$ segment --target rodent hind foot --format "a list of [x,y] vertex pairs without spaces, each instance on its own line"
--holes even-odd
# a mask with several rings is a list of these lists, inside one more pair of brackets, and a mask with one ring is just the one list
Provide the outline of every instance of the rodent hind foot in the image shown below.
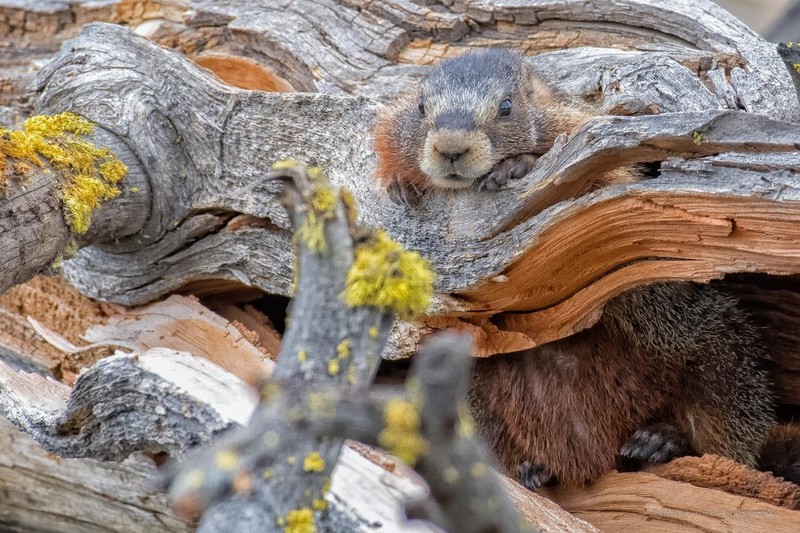
[[541,487],[556,484],[556,478],[554,474],[544,466],[526,460],[517,467],[519,482],[528,489],[535,492]]
[[405,206],[411,206],[417,204],[422,194],[422,192],[414,183],[402,182],[396,179],[392,179],[388,184],[386,188],[387,194],[392,202],[398,205]]
[[639,470],[644,466],[665,463],[675,458],[693,454],[693,450],[686,436],[670,424],[662,423],[657,423],[638,430],[634,434],[622,447],[620,451],[618,467],[620,471],[632,471]]
[[532,168],[538,157],[532,154],[522,154],[517,156],[513,156],[502,160],[494,166],[492,170],[482,179],[479,186],[479,190],[484,191],[496,191],[507,183],[509,179],[518,179],[524,177]]

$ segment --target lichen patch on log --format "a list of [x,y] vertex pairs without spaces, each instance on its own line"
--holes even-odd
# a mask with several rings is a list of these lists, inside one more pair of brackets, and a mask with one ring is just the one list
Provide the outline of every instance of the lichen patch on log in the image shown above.
[[37,115],[27,118],[19,130],[11,130],[0,127],[0,179],[6,179],[10,173],[23,180],[32,167],[44,168],[45,173],[51,172],[45,166],[45,160],[66,179],[61,193],[65,216],[73,232],[80,234],[88,232],[93,212],[102,202],[115,198],[120,194],[119,183],[127,174],[127,167],[108,148],[97,146],[82,137],[92,133],[94,126],[87,120],[73,113],[65,112],[54,115]]

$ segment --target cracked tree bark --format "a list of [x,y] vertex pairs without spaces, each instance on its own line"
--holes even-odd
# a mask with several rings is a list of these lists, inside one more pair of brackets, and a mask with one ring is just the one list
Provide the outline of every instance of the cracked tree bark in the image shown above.
[[[163,49],[119,26],[89,25],[42,70],[34,87],[37,112],[75,111],[97,123],[99,135],[135,171],[127,185],[146,191],[102,206],[85,247],[64,269],[74,285],[94,298],[126,304],[141,304],[182,288],[188,291],[211,279],[286,296],[291,292],[292,264],[288,218],[278,200],[282,187],[259,179],[273,160],[299,156],[325,167],[335,183],[353,190],[365,224],[384,226],[399,242],[428,256],[439,274],[439,296],[422,324],[403,324],[384,356],[397,357],[414,352],[421,334],[448,326],[474,333],[480,356],[517,350],[554,340],[591,325],[608,299],[633,284],[666,279],[712,280],[731,273],[794,274],[800,272],[798,122],[800,115],[792,80],[773,47],[710,2],[631,0],[596,5],[576,0],[414,2],[407,0],[318,0],[312,3],[281,1],[259,9],[243,1],[148,2],[146,6],[111,0],[101,3],[56,1],[25,11],[0,1],[0,26],[12,35],[73,29],[90,18],[126,23],[151,39],[183,52],[195,62]],[[530,176],[491,196],[470,191],[427,197],[416,210],[404,211],[391,204],[373,183],[370,127],[379,104],[422,75],[428,63],[467,49],[495,44],[521,47],[558,87],[594,102],[604,112],[627,116],[595,119],[541,160]],[[787,278],[779,289],[760,291],[776,279],[761,274],[724,281],[775,335],[767,339],[775,354],[781,400],[798,406],[796,338],[785,328],[800,316],[796,277]],[[2,238],[49,249],[22,254],[27,261],[12,261],[4,279],[16,284],[52,262],[69,237],[48,186],[28,192],[23,204],[52,206],[47,223],[30,235],[53,236],[39,242],[14,232],[31,231],[9,215]],[[653,179],[571,198],[592,168],[655,161],[659,170]],[[194,62],[247,89],[311,91],[316,94],[265,94],[222,85]],[[20,419],[41,414],[32,402],[21,402]],[[649,513],[651,519],[669,523],[674,517]]]
[[[737,270],[793,274],[796,238],[791,225],[781,228],[782,239],[769,238],[778,204],[783,217],[797,217],[794,151],[800,137],[793,124],[726,108],[724,99],[716,99],[718,111],[696,111],[715,95],[699,85],[700,100],[681,92],[650,104],[675,113],[594,120],[541,160],[530,176],[495,194],[433,195],[411,214],[392,206],[369,178],[374,163],[370,143],[370,127],[376,108],[366,100],[341,96],[245,92],[220,85],[180,56],[173,56],[116,26],[90,26],[43,70],[39,79],[41,113],[73,108],[120,136],[148,140],[136,155],[149,175],[163,178],[152,184],[154,201],[146,227],[130,240],[81,251],[64,269],[72,282],[91,296],[127,304],[140,303],[197,280],[220,278],[255,286],[273,294],[289,294],[290,271],[286,218],[277,201],[278,189],[256,181],[265,157],[301,156],[328,169],[334,182],[352,190],[360,205],[372,206],[361,215],[364,223],[385,226],[399,241],[429,257],[438,273],[441,298],[426,322],[428,327],[458,327],[477,334],[479,354],[513,351],[547,342],[589,326],[599,315],[605,301],[621,290],[642,282],[671,279],[706,281]],[[629,186],[613,187],[570,201],[591,168],[664,160],[659,177]],[[604,107],[630,106],[641,72],[632,67],[653,60],[653,55],[599,52],[608,61],[629,61],[628,66],[615,72]],[[792,119],[796,107],[788,75],[777,58],[768,63],[786,96],[757,111]],[[658,79],[685,78],[691,72],[675,59],[645,71]],[[267,225],[227,228],[225,213],[250,215],[268,221]],[[536,57],[546,70],[564,67],[564,52]],[[549,243],[567,230],[576,233],[565,255]],[[131,89],[119,91],[105,72],[110,61],[115,67],[111,75],[128,76]],[[595,60],[598,56],[580,48],[576,60]],[[564,85],[578,90],[589,80],[569,79]],[[573,260],[584,251],[594,254],[583,263]],[[597,231],[603,231],[603,247],[596,249]],[[499,213],[492,217],[475,217],[473,213]],[[557,285],[548,282],[557,270]],[[136,56],[136,67],[127,58]]]

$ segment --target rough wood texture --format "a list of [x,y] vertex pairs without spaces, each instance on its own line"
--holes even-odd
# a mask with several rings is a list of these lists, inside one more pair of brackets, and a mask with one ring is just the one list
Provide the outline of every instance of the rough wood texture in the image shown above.
[[162,531],[167,532],[189,532],[192,527],[174,516],[165,496],[157,493],[148,486],[153,472],[152,460],[141,456],[134,456],[121,463],[112,463],[89,459],[65,459],[54,456],[4,418],[0,418],[0,446],[3,452],[0,462],[0,489],[4,497],[0,509],[0,528],[6,532],[55,531],[67,533],[97,533],[113,531],[142,532]]
[[0,177],[3,187],[3,207],[0,219],[0,254],[2,258],[0,292],[26,281],[42,270],[51,269],[56,259],[68,254],[68,249],[94,242],[98,243],[126,237],[137,232],[147,218],[146,207],[150,202],[148,178],[141,170],[133,155],[118,138],[96,129],[88,139],[96,146],[109,148],[127,163],[129,169],[125,179],[125,189],[139,192],[123,194],[105,202],[93,212],[91,225],[85,234],[77,235],[70,230],[63,212],[61,194],[68,180],[61,172],[45,163],[42,168],[5,157]]
[[[2,365],[3,403],[17,406],[11,417],[42,444],[59,455],[85,455],[120,458],[134,454],[121,464],[102,463],[92,459],[58,459],[12,429],[3,432],[10,438],[0,470],[0,486],[8,487],[9,504],[0,505],[0,518],[5,528],[18,524],[22,531],[39,526],[68,531],[98,531],[104,528],[123,531],[183,530],[184,525],[170,513],[162,498],[154,495],[146,487],[154,474],[152,463],[138,456],[137,449],[174,451],[207,440],[211,428],[227,427],[235,421],[245,421],[256,406],[255,395],[244,392],[244,383],[201,359],[159,348],[140,355],[116,356],[102,361],[86,373],[74,390],[37,375],[15,373]],[[333,472],[331,489],[327,496],[333,523],[349,525],[347,530],[368,532],[386,528],[406,528],[403,508],[428,498],[427,489],[409,469],[377,451],[366,453],[361,445],[359,454],[345,447]],[[594,531],[589,525],[568,515],[554,505],[506,480],[505,484],[523,514],[546,531]],[[95,443],[86,448],[87,436],[78,432],[58,433],[58,424],[73,417],[69,412],[93,413],[80,423]],[[158,432],[175,438],[168,442],[153,436],[153,425],[166,429]],[[439,531],[419,523],[408,531]],[[118,394],[109,396],[107,385],[113,382]],[[210,419],[197,413],[215,414]]]
[[[351,305],[342,298],[359,245],[366,246],[356,241],[355,209],[318,169],[307,169],[300,164],[284,162],[280,169],[265,176],[268,181],[283,180],[286,184],[284,202],[291,218],[296,237],[297,268],[297,290],[291,305],[291,319],[282,341],[280,356],[270,381],[261,388],[265,406],[255,416],[268,418],[272,435],[278,438],[275,446],[263,446],[263,439],[257,439],[257,446],[274,452],[267,465],[270,476],[265,476],[249,454],[242,453],[228,442],[240,442],[240,433],[234,432],[200,460],[190,460],[187,476],[204,479],[196,491],[213,493],[216,487],[229,488],[228,483],[206,474],[219,468],[218,453],[233,457],[237,464],[249,465],[248,489],[233,498],[209,498],[210,507],[185,504],[178,499],[175,506],[205,510],[198,530],[211,532],[232,528],[242,532],[279,531],[289,522],[291,514],[301,510],[321,509],[313,503],[323,500],[329,484],[329,477],[345,439],[345,435],[316,436],[307,434],[303,427],[285,423],[271,408],[272,389],[285,381],[334,383],[343,388],[365,389],[373,381],[393,320],[394,309],[369,304]],[[297,405],[283,403],[278,413],[290,421]],[[305,462],[312,457],[318,458],[318,466],[309,469]],[[334,530],[348,529],[343,524],[330,526]],[[224,474],[239,468],[221,468]],[[329,198],[324,208],[320,198]],[[192,486],[193,482],[184,480],[184,486]]]
[[664,478],[691,484],[695,486],[724,490],[729,493],[756,499],[778,506],[793,509],[800,509],[800,487],[791,482],[774,477],[771,473],[757,471],[724,457],[712,455],[705,455],[701,457],[682,457],[665,464],[650,468],[648,471]]
[[176,455],[203,441],[225,428],[233,421],[244,423],[251,413],[254,393],[239,382],[210,363],[181,352],[161,348],[139,355],[119,354],[102,360],[81,375],[72,391],[64,385],[36,374],[17,373],[0,362],[0,379],[3,385],[0,394],[6,417],[34,437],[44,448],[63,457],[90,457],[103,460],[121,461],[134,452]]
[[[770,239],[768,228],[797,216],[795,147],[800,139],[793,125],[740,111],[696,111],[713,105],[700,75],[692,93],[645,95],[656,108],[677,112],[651,116],[596,119],[540,161],[530,176],[497,194],[467,193],[432,195],[410,213],[391,204],[371,180],[373,169],[369,129],[376,107],[363,99],[334,96],[244,92],[220,85],[183,58],[168,53],[118,27],[93,25],[61,52],[40,76],[40,111],[73,108],[121,136],[150,141],[134,148],[151,178],[155,203],[146,229],[133,239],[82,251],[65,269],[71,281],[91,296],[130,304],[149,300],[190,281],[214,277],[240,281],[276,294],[289,294],[290,259],[286,217],[277,200],[278,187],[258,181],[266,161],[295,155],[325,167],[335,183],[353,190],[367,224],[383,225],[405,245],[428,255],[439,275],[438,290],[457,296],[432,313],[431,327],[455,326],[476,332],[481,355],[517,350],[562,337],[593,323],[607,298],[634,284],[661,279],[706,280],[739,270],[784,274],[796,271],[797,237],[788,223],[782,239]],[[645,80],[695,77],[680,60],[698,69],[712,61],[652,55],[578,49],[537,56],[536,61],[557,71],[574,58],[578,65],[600,58],[609,68],[603,92],[607,107],[640,110],[631,100]],[[743,34],[741,57],[761,53],[759,66],[774,75],[766,82],[757,67],[739,68],[741,80],[772,90],[770,102],[751,93],[752,109],[780,118],[795,118],[796,106],[787,73],[777,58],[767,58],[762,42]],[[628,187],[614,187],[566,202],[596,167],[669,160],[658,177]],[[702,9],[682,6],[710,26],[702,35],[703,47],[735,53],[717,41],[726,41],[734,21],[720,30],[704,3]],[[736,172],[712,156],[719,152],[769,153],[771,167],[758,166],[755,154],[738,160]],[[224,213],[252,215],[270,221],[259,225],[227,227]],[[581,68],[585,75],[561,80],[579,93],[593,70]],[[549,242],[568,229],[578,232],[567,248]],[[549,288],[551,273],[572,264],[569,275],[559,275],[560,286]],[[650,14],[656,22],[674,15],[672,8]],[[736,107],[744,107],[744,88],[737,85]],[[598,230],[603,233],[603,246],[595,250]],[[574,257],[585,253],[592,259],[575,263]],[[212,206],[219,215],[199,214]],[[165,178],[179,176],[181,188]],[[726,108],[725,98],[719,97],[717,107]],[[506,300],[496,294],[515,294]]]
[[[521,523],[510,499],[505,498],[499,477],[491,470],[492,462],[484,445],[477,437],[465,402],[472,364],[468,339],[450,334],[443,334],[428,341],[416,359],[404,391],[389,387],[350,390],[295,381],[276,381],[269,385],[274,391],[246,427],[230,433],[211,448],[192,455],[171,481],[170,493],[178,508],[205,507],[222,496],[244,478],[260,478],[261,468],[269,468],[270,477],[281,475],[273,470],[281,462],[287,434],[296,437],[287,444],[294,449],[299,442],[322,438],[348,437],[369,444],[394,447],[428,484],[431,499],[411,507],[418,510],[411,516],[428,519],[449,531],[493,531],[510,533],[529,530],[528,525]],[[417,427],[403,427],[390,420],[400,414],[389,415],[395,409],[403,409],[404,417],[416,420]],[[215,458],[230,455],[238,458],[237,466],[223,469]],[[403,432],[390,440],[385,436],[390,432]],[[272,445],[267,444],[270,435],[274,436]]]
[[[138,30],[186,52],[220,73],[238,59],[263,76],[254,86],[261,89],[276,78],[290,88],[330,93],[313,95],[267,95],[224,87],[186,59],[157,48],[119,27],[93,26],[66,47],[39,78],[40,111],[76,110],[101,124],[128,164],[141,162],[143,180],[152,186],[152,204],[108,212],[119,222],[120,212],[146,224],[125,226],[136,235],[82,251],[66,270],[75,284],[92,297],[139,304],[191,283],[222,279],[257,287],[274,294],[288,295],[292,276],[288,218],[277,200],[281,187],[260,179],[271,160],[297,155],[325,166],[335,181],[355,191],[365,222],[383,225],[403,243],[430,256],[440,275],[440,295],[428,327],[454,326],[476,332],[483,354],[514,350],[552,340],[591,324],[608,298],[630,285],[656,279],[711,279],[730,272],[796,273],[799,162],[795,129],[783,122],[800,117],[791,81],[772,47],[709,2],[634,0],[598,4],[575,0],[506,1],[462,0],[440,2],[321,0],[310,3],[284,1],[258,9],[247,2],[171,2],[162,10],[157,2],[128,5],[130,21],[157,15],[170,20],[140,25]],[[369,129],[377,106],[353,94],[384,99],[425,72],[418,66],[472,47],[508,44],[539,55],[532,59],[564,89],[594,101],[605,111],[621,114],[676,113],[647,117],[598,119],[542,160],[531,176],[494,196],[472,192],[427,198],[418,209],[406,212],[388,203],[370,180],[373,167]],[[590,168],[638,161],[662,162],[657,177],[632,186],[611,188],[576,200],[568,199]],[[675,517],[641,500],[590,515],[605,526],[610,511],[675,523]],[[710,527],[758,525],[750,517],[722,513],[717,523],[692,511],[676,522]],[[525,275],[530,287],[547,286],[546,266],[562,265],[574,282],[540,291],[518,290]],[[13,272],[19,281],[53,260],[47,249]],[[31,428],[53,414],[22,403],[17,417]],[[674,507],[676,485],[647,479],[656,497]],[[792,297],[780,296],[780,310],[762,315],[774,321],[787,308],[800,317]],[[607,484],[608,498],[631,501],[625,490]],[[555,234],[584,233],[565,247]],[[9,243],[16,243],[19,222],[10,218]],[[21,397],[4,390],[6,401],[19,403]],[[29,20],[16,28],[36,27],[36,15]],[[593,260],[580,263],[580,248]],[[758,112],[764,118],[724,110]],[[797,388],[783,385],[785,398]],[[148,383],[144,372],[130,374]],[[775,341],[790,346],[788,335]]]
[[627,530],[641,530],[660,533],[708,531],[713,532],[744,531],[796,531],[800,525],[800,513],[752,499],[730,494],[726,492],[663,479],[651,473],[610,473],[586,489],[576,490],[553,489],[545,491],[547,495],[570,513],[591,523],[602,531],[619,531],[622,523]]
[[[594,486],[551,494],[559,504],[604,530],[616,530],[620,523],[629,524],[644,520],[657,531],[670,531],[670,526],[688,531],[696,527],[706,527],[713,531],[757,527],[760,520],[768,520],[765,527],[792,528],[798,521],[797,514],[744,497],[731,495],[717,490],[699,488],[683,483],[662,479],[651,474],[621,474],[611,473]],[[345,452],[333,474],[332,493],[327,496],[329,502],[359,524],[358,531],[373,531],[372,523],[380,522],[386,527],[399,523],[399,510],[409,502],[424,497],[424,488],[385,458],[380,461],[383,467],[378,467],[357,453]],[[545,531],[581,530],[592,531],[590,527],[565,515],[548,502],[511,482],[505,481],[506,488],[526,516],[535,518]],[[48,386],[39,381],[34,386],[39,404],[63,406],[64,387]],[[28,505],[18,509],[23,524],[35,523],[23,511],[31,506],[39,510],[61,499],[48,499],[36,492],[25,492],[29,495]],[[97,484],[94,472],[87,472],[87,464],[61,460],[55,465],[74,465],[84,475],[68,474],[78,486]],[[71,506],[66,502],[63,515],[77,521],[82,515],[84,506]],[[13,453],[13,446],[5,456],[11,464],[20,464],[31,450],[27,443],[24,454]],[[118,517],[119,528],[134,531],[147,531],[129,518]],[[141,484],[152,471],[143,461],[134,478]],[[179,400],[188,407],[186,412],[196,411],[197,397],[188,399],[182,395]],[[729,483],[747,486],[755,480],[733,475]],[[120,466],[97,464],[96,469],[111,471],[128,468],[124,463]],[[36,456],[45,464],[53,464],[52,456],[40,454]],[[6,381],[3,388],[14,389],[20,386],[18,381]],[[174,400],[168,393],[158,396],[167,406]],[[191,357],[187,362],[192,367],[201,360]],[[243,412],[254,408],[255,402],[251,399]],[[173,373],[158,379],[174,379],[177,374]],[[131,429],[139,427],[128,418]],[[7,474],[27,471],[17,468]],[[44,520],[48,516],[39,514],[37,520]],[[14,507],[3,507],[7,514]],[[33,403],[26,403],[24,408],[30,409]]]

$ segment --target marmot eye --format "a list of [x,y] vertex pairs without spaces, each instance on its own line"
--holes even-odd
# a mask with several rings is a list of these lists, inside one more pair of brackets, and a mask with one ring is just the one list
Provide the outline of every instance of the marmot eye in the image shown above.
[[424,116],[425,115],[425,111],[424,100],[421,99],[419,102],[418,107],[420,115]]
[[502,116],[506,116],[510,115],[512,107],[511,100],[509,99],[505,99],[500,103],[499,110],[499,115]]

